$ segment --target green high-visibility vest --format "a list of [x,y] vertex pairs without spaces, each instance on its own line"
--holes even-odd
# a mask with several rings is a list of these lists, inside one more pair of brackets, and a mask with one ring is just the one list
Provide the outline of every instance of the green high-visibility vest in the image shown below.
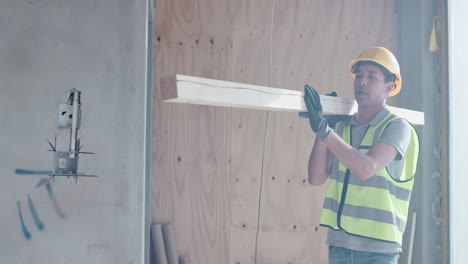
[[[411,125],[411,140],[405,155],[402,159],[403,164],[401,173],[393,176],[386,167],[368,179],[362,181],[341,163],[335,160],[338,165],[338,172],[331,176],[322,212],[320,224],[335,230],[343,230],[349,234],[395,243],[402,245],[402,238],[407,220],[409,203],[414,180],[419,152],[419,140],[416,132]],[[386,126],[391,122],[399,118],[390,112],[380,123],[369,127],[364,136],[359,147],[360,151],[370,149],[379,139]],[[351,132],[351,126],[345,126],[342,121],[335,126],[335,130],[347,143],[352,144]]]

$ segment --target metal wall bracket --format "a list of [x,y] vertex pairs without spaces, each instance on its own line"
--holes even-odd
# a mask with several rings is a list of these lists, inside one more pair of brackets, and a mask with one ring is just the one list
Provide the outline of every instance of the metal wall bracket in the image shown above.
[[[58,113],[58,128],[67,128],[71,129],[72,128],[73,114],[73,105],[67,104],[59,104]],[[80,126],[81,116],[81,111],[82,110],[78,109],[77,124],[77,128],[81,127]]]

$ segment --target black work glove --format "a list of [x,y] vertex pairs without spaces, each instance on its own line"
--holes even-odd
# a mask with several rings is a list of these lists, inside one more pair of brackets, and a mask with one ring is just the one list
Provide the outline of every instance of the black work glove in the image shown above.
[[304,90],[304,98],[305,104],[309,113],[309,119],[310,125],[313,131],[323,140],[329,136],[333,130],[330,127],[327,120],[322,113],[322,106],[320,101],[320,97],[316,90],[308,85],[305,85]]

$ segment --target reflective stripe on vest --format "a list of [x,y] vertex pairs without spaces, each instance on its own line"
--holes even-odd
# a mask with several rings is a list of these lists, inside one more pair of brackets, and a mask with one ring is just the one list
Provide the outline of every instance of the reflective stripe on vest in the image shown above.
[[[339,171],[332,173],[321,216],[321,225],[337,230],[341,229],[350,234],[395,243],[402,244],[402,237],[406,225],[408,210],[419,151],[419,141],[415,130],[411,125],[411,140],[403,160],[403,167],[400,176],[390,175],[386,167],[368,179],[362,181],[341,163],[334,159],[333,164]],[[389,123],[400,118],[390,113],[378,124],[368,127],[358,149],[366,151],[379,141],[380,136]],[[347,143],[352,144],[351,126],[345,126],[343,122],[339,122],[335,130]]]

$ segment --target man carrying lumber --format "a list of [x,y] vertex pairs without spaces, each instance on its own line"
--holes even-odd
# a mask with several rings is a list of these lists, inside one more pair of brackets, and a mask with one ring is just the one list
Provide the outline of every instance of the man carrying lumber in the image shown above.
[[343,263],[396,264],[401,251],[402,239],[407,220],[409,204],[419,152],[419,140],[413,127],[405,120],[391,113],[386,106],[386,97],[395,95],[400,91],[402,83],[398,61],[390,51],[382,47],[371,47],[364,50],[358,58],[350,62],[350,70],[355,77],[354,84],[355,98],[358,104],[358,110],[356,114],[334,124],[323,115],[319,94],[309,86],[305,87],[305,102],[308,110],[311,128],[317,134],[311,154],[308,167],[308,178],[311,185],[321,185],[330,177],[329,185],[322,212],[320,224],[329,228],[327,239],[329,247],[329,264]]

